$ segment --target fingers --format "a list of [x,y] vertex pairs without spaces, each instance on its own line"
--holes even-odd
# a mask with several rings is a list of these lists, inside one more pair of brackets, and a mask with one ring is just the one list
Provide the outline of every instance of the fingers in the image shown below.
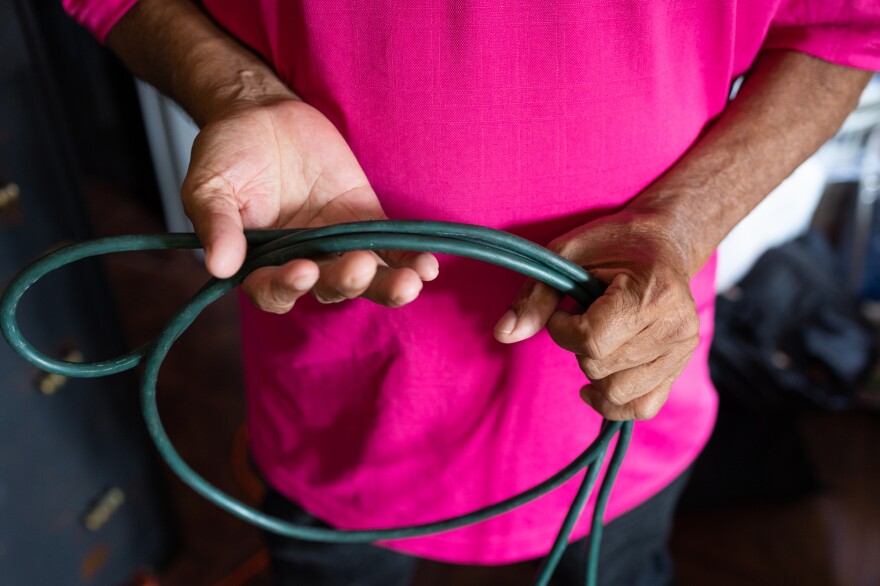
[[514,343],[528,338],[534,335],[543,328],[555,310],[561,298],[561,294],[541,282],[529,279],[522,288],[510,307],[497,323],[494,329],[495,338],[501,343]]
[[366,291],[376,274],[379,260],[371,253],[364,251],[355,251],[336,256],[331,256],[316,260],[320,269],[320,276],[312,292],[321,303],[333,303],[348,299],[356,298]]
[[675,376],[669,376],[659,385],[647,393],[623,405],[617,405],[607,400],[600,394],[595,392],[593,385],[585,385],[581,390],[581,399],[605,418],[613,421],[646,420],[654,417],[665,403],[669,395]]
[[258,308],[275,313],[287,313],[302,295],[310,291],[320,303],[335,303],[361,296],[384,306],[398,307],[415,300],[423,287],[422,280],[414,269],[406,267],[395,269],[386,265],[374,254],[368,251],[352,251],[339,256],[331,256],[316,260],[298,259],[279,267],[268,267],[257,270],[246,278],[242,288]]
[[417,298],[423,287],[423,281],[416,272],[409,268],[395,269],[380,264],[376,276],[368,289],[364,292],[362,296],[376,303],[389,307],[400,307],[413,301]]
[[433,254],[425,252],[402,251],[396,250],[376,251],[376,254],[390,266],[394,268],[408,268],[413,270],[422,281],[430,281],[436,278],[439,273],[439,262]]
[[410,302],[417,297],[422,287],[422,281],[414,270],[410,268],[393,269],[384,264],[376,255],[368,251],[354,251],[346,253],[339,257],[331,257],[320,260],[321,274],[313,291],[316,298],[323,303],[333,303],[358,297],[364,297],[382,305],[397,307]]
[[[332,303],[361,296],[386,306],[397,307],[413,301],[422,289],[422,282],[434,279],[438,274],[438,261],[432,254],[402,251],[383,251],[381,255],[389,260],[388,264],[374,252],[356,251],[315,261],[302,259],[293,261],[281,267],[265,267],[248,276],[243,283],[243,289],[257,307],[273,313],[287,313],[302,295],[310,291],[322,303]],[[219,278],[231,277],[242,265],[247,249],[241,214],[237,204],[224,190],[222,185],[202,184],[197,190],[189,190],[184,186],[185,208],[206,251],[206,266],[211,274]]]
[[242,284],[242,289],[257,307],[268,312],[281,314],[290,310],[298,299],[312,288],[318,280],[319,272],[318,266],[312,261],[307,259],[298,259],[279,267],[265,267],[256,270],[247,277]]
[[548,319],[547,328],[551,337],[559,346],[576,354],[580,367],[592,383],[582,391],[583,400],[608,419],[646,419],[655,416],[666,399],[672,384],[681,373],[698,344],[699,321],[686,281],[664,276],[660,273],[643,277],[637,281],[626,273],[619,273],[603,295],[581,315],[573,315],[557,310]]
[[654,311],[643,311],[641,299],[631,285],[629,275],[619,274],[613,280],[603,295],[594,302],[584,314],[570,315],[563,312],[555,312],[548,321],[548,329],[555,342],[563,348],[578,354],[597,359],[608,357],[620,349],[622,345],[631,340],[649,326],[657,316]]
[[242,220],[238,206],[231,196],[218,189],[207,189],[191,193],[187,197],[185,185],[183,201],[186,213],[192,222],[198,237],[206,251],[206,267],[211,274],[218,278],[226,278],[235,274],[243,263],[247,249],[247,244],[244,236]]
[[666,398],[673,383],[685,368],[692,353],[699,340],[695,337],[685,343],[673,346],[668,352],[645,364],[614,372],[602,378],[591,378],[592,384],[582,388],[581,396],[587,403],[606,418],[618,420],[633,419],[648,419],[656,415]]
[[555,342],[562,347],[577,354],[582,369],[590,380],[602,379],[613,373],[651,362],[675,348],[682,346],[686,347],[698,340],[698,321],[681,321],[668,314],[664,314],[658,319],[637,333],[622,345],[615,348],[611,344],[603,345],[607,337],[602,337],[604,327],[611,327],[607,321],[603,322],[600,315],[594,322],[591,315],[571,315],[562,311],[556,311],[548,321],[548,331]]

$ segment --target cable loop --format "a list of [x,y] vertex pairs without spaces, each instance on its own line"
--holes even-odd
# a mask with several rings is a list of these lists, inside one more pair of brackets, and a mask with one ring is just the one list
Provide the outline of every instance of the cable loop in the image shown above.
[[632,422],[604,422],[596,439],[570,464],[546,480],[508,499],[463,515],[412,526],[387,529],[345,531],[296,525],[270,516],[227,495],[196,473],[178,454],[163,428],[156,401],[156,384],[161,365],[173,344],[205,308],[241,283],[253,271],[264,266],[276,266],[294,259],[359,250],[391,249],[452,254],[494,264],[538,280],[572,298],[586,309],[605,289],[582,268],[536,244],[506,232],[473,225],[430,221],[377,221],[333,225],[319,228],[244,232],[251,248],[241,269],[229,279],[211,279],[173,316],[154,341],[121,356],[96,362],[74,363],[53,358],[37,350],[20,332],[16,318],[17,305],[30,286],[49,273],[79,260],[116,252],[168,249],[192,249],[202,247],[194,234],[129,235],[106,238],[70,245],[38,259],[15,277],[0,300],[0,331],[14,350],[27,361],[42,370],[72,377],[100,377],[128,370],[144,362],[145,368],[141,381],[141,405],[147,429],[161,456],[182,481],[217,506],[267,531],[298,539],[342,543],[367,542],[422,536],[474,524],[513,509],[550,492],[586,469],[584,478],[552,548],[536,578],[535,586],[548,584],[595,482],[609,445],[618,437],[611,461],[600,488],[593,516],[587,571],[587,585],[595,585],[602,516],[632,432]]

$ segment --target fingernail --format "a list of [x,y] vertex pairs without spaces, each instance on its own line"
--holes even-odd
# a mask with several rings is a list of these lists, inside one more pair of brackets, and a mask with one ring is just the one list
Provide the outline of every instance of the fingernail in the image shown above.
[[494,329],[497,332],[509,334],[513,331],[516,326],[517,320],[517,316],[513,310],[508,310],[497,323]]

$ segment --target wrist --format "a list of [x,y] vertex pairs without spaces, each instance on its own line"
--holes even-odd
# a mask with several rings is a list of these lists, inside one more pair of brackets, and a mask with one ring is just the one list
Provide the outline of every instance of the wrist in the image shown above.
[[271,69],[246,49],[233,40],[226,37],[211,36],[195,44],[173,70],[177,72],[172,79],[170,94],[192,117],[199,127],[242,110],[288,100],[299,100],[298,96],[283,83]]
[[703,250],[699,244],[701,239],[696,237],[700,228],[694,224],[694,219],[679,202],[693,199],[694,195],[672,194],[654,194],[646,192],[630,202],[624,209],[629,217],[636,237],[640,238],[648,247],[655,248],[658,255],[689,279],[699,271],[711,255],[712,250]]
[[274,104],[285,101],[302,101],[299,97],[279,80],[273,73],[252,68],[240,68],[228,74],[222,82],[212,82],[194,91],[196,106],[188,109],[200,128],[213,121],[228,117],[242,111]]
[[186,0],[139,0],[119,21],[108,34],[107,43],[136,75],[150,83],[179,103],[200,127],[217,118],[241,108],[263,105],[286,99],[298,99],[260,57],[219,28],[197,4]]
[[693,146],[690,151],[653,184],[625,207],[637,215],[652,218],[680,247],[691,276],[700,270],[724,237],[773,189],[832,134],[855,104],[871,73],[836,65],[797,52],[774,52],[760,55],[739,94]]

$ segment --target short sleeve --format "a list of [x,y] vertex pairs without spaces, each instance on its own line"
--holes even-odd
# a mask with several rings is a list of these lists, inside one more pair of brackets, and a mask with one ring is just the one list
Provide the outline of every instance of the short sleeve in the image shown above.
[[764,49],[788,49],[802,52],[837,64],[877,71],[880,67],[880,0],[783,0],[774,18],[764,45]]
[[106,37],[111,29],[138,0],[62,0],[63,7],[70,15],[93,34],[101,43],[105,42]]

